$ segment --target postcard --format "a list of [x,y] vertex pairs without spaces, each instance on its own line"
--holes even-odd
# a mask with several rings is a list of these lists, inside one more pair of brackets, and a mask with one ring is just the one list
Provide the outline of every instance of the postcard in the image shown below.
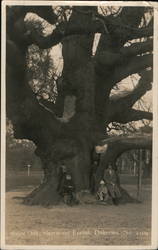
[[6,1],[2,1],[2,33],[1,60],[2,64],[1,87],[1,250],[14,249],[143,249],[158,249],[158,170],[157,166],[158,154],[158,4],[153,1],[23,1]]

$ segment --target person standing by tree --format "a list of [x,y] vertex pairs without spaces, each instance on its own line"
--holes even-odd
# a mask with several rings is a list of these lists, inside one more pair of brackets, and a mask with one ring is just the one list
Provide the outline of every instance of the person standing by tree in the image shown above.
[[95,178],[96,180],[95,174],[96,176],[96,171],[98,166],[98,162],[99,161],[95,160],[92,165],[90,175],[90,190],[93,195],[95,192],[95,180],[96,182]]
[[109,195],[112,199],[114,205],[118,205],[119,203],[119,199],[121,196],[121,195],[117,182],[117,176],[114,170],[113,169],[111,163],[105,171],[104,174],[104,180],[108,190]]
[[102,180],[101,179],[100,184],[97,194],[99,200],[103,202],[106,202],[108,198],[108,191],[106,186],[104,180]]
[[67,171],[67,169],[65,165],[64,166],[64,162],[59,168],[58,177],[58,184],[57,191],[59,191],[59,193],[62,186],[62,184],[65,178]]
[[76,202],[75,188],[74,184],[72,180],[72,178],[70,174],[65,174],[67,175],[64,175],[60,190],[59,189],[60,194],[64,199],[64,203],[68,204],[66,205],[71,205],[76,204],[77,200]]

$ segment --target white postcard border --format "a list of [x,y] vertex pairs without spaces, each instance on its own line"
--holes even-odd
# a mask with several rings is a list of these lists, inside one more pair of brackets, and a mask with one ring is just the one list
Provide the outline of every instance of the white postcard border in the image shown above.
[[[29,1],[31,0],[23,1],[16,1],[2,1],[2,13],[1,20],[2,36],[1,43],[2,41],[1,52],[1,66],[2,64],[1,73],[2,71],[1,78],[1,249],[5,250],[12,249],[32,249],[61,249],[75,249],[73,250],[82,249],[144,249],[157,249],[158,247],[158,205],[157,207],[158,201],[158,142],[158,69],[157,71],[158,65],[158,3],[149,1],[84,1]],[[153,91],[153,117],[154,115],[153,124],[153,160],[152,181],[152,238],[152,242],[150,246],[144,245],[146,246],[135,245],[131,246],[116,246],[112,245],[104,246],[67,246],[61,246],[33,245],[28,246],[20,245],[6,245],[5,242],[5,158],[6,154],[5,150],[6,134],[6,127],[5,123],[6,119],[6,90],[5,86],[6,78],[5,73],[6,67],[5,63],[6,55],[6,16],[5,9],[6,5],[59,5],[83,5],[100,6],[104,5],[115,6],[150,6],[154,8],[154,66],[153,70],[154,74]]]

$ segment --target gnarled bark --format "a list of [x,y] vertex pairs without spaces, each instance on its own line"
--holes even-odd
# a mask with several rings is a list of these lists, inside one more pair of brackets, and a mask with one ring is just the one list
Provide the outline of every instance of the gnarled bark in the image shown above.
[[[35,13],[53,25],[56,21],[56,15],[51,11],[50,7],[37,7],[35,6],[23,8],[14,6],[9,8],[7,12],[7,115],[12,121],[14,128],[16,138],[25,138],[33,141],[37,145],[36,154],[42,159],[45,176],[45,181],[24,200],[25,204],[35,204],[50,205],[55,204],[60,201],[60,197],[57,191],[58,180],[57,171],[63,160],[71,174],[74,182],[77,193],[89,189],[89,176],[91,171],[92,153],[95,145],[101,138],[106,136],[106,125],[115,118],[109,117],[109,109],[112,109],[112,103],[109,96],[111,90],[116,83],[130,74],[135,73],[152,65],[152,55],[137,56],[143,53],[150,52],[152,48],[152,42],[140,43],[133,45],[127,49],[122,46],[133,36],[148,36],[152,35],[152,27],[147,27],[148,33],[143,33],[144,29],[139,29],[139,25],[145,8],[123,8],[122,12],[116,17],[113,16],[103,17],[98,14],[96,7],[73,7],[71,17],[67,23],[60,23],[49,36],[43,37],[39,37],[36,33],[32,33],[26,28],[24,19],[27,12],[31,12]],[[64,63],[64,68],[62,74],[62,81],[58,100],[54,108],[55,112],[50,112],[43,104],[38,102],[27,81],[26,68],[26,56],[29,45],[35,44],[42,48],[49,48],[59,43],[62,42],[63,47],[62,51]],[[102,160],[99,168],[97,172],[97,179],[98,181],[106,164],[113,158],[113,160],[126,148],[131,148],[138,144],[137,138],[123,141],[118,137],[117,142],[121,151],[113,150],[116,145],[116,141],[112,139],[106,142],[108,147],[105,159],[106,163]],[[92,50],[95,32],[102,33],[95,57],[92,57]],[[118,114],[117,105],[113,105],[113,117],[119,116]],[[139,138],[139,147],[144,147],[144,140]],[[73,108],[69,113],[68,101],[72,104]],[[139,85],[136,93],[133,93],[138,99]],[[130,115],[132,104],[128,105],[130,111],[127,115]],[[130,55],[130,62],[125,57]],[[122,29],[118,29],[118,25],[122,25]],[[127,100],[131,98],[129,93]],[[123,99],[119,99],[120,104]],[[57,116],[59,110],[60,117]],[[126,22],[127,26],[122,24]],[[117,38],[118,42],[116,47]]]
[[115,165],[117,158],[124,152],[133,149],[137,149],[141,148],[146,149],[151,149],[152,145],[152,138],[150,135],[146,136],[148,135],[144,136],[133,136],[123,137],[119,136],[111,138],[105,139],[102,143],[102,147],[103,145],[105,149],[103,154],[101,156],[100,164],[97,170],[96,175],[97,182],[96,185],[98,185],[98,184],[101,179],[103,175],[104,170],[106,169],[109,163],[113,164],[115,167],[116,163]]

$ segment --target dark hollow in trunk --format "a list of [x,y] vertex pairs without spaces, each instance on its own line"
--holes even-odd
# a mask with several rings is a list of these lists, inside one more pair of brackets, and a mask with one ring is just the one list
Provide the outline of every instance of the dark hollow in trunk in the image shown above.
[[[152,55],[145,52],[152,52],[152,40],[141,43],[137,43],[128,47],[124,47],[127,41],[143,37],[151,37],[153,32],[152,23],[152,19],[146,28],[139,28],[144,12],[144,8],[130,8],[124,7],[120,13],[116,16],[100,16],[96,7],[83,7],[79,6],[73,7],[72,14],[67,24],[62,22],[50,35],[44,37],[40,36],[35,32],[30,32],[27,28],[24,19],[27,13],[31,12],[35,13],[47,21],[52,24],[56,22],[57,17],[51,7],[29,6],[11,6],[7,8],[7,53],[6,57],[7,63],[7,116],[13,122],[15,138],[28,139],[34,142],[37,147],[36,152],[42,161],[46,181],[25,198],[24,203],[31,205],[50,205],[59,203],[61,199],[57,191],[58,182],[57,171],[64,160],[72,177],[77,194],[90,189],[89,177],[91,172],[92,160],[92,152],[99,141],[107,137],[106,128],[110,122],[117,122],[126,123],[132,120],[148,119],[152,119],[152,114],[149,112],[144,112],[132,109],[133,104],[138,100],[151,88],[152,71],[146,71],[145,69],[152,66]],[[52,113],[40,105],[36,97],[28,83],[27,75],[26,56],[30,45],[35,44],[42,48],[49,48],[59,43],[62,42],[62,51],[64,66],[61,79],[62,83],[60,87],[56,104],[52,105]],[[135,73],[141,73],[141,78],[135,89],[122,96],[110,97],[110,93],[113,87],[120,81],[126,77]],[[103,156],[96,174],[97,177],[95,185],[96,189],[104,169],[112,159],[114,163],[121,152],[114,147],[115,142],[110,144],[107,153]],[[101,32],[101,37],[95,55],[92,57],[92,52],[94,37],[96,32]],[[123,200],[130,201],[130,197],[125,190],[121,189]],[[120,26],[122,22],[129,26],[129,30],[125,27]],[[136,145],[139,140],[133,142],[132,146]],[[140,146],[143,147],[143,137]],[[67,105],[69,100],[71,105]]]

